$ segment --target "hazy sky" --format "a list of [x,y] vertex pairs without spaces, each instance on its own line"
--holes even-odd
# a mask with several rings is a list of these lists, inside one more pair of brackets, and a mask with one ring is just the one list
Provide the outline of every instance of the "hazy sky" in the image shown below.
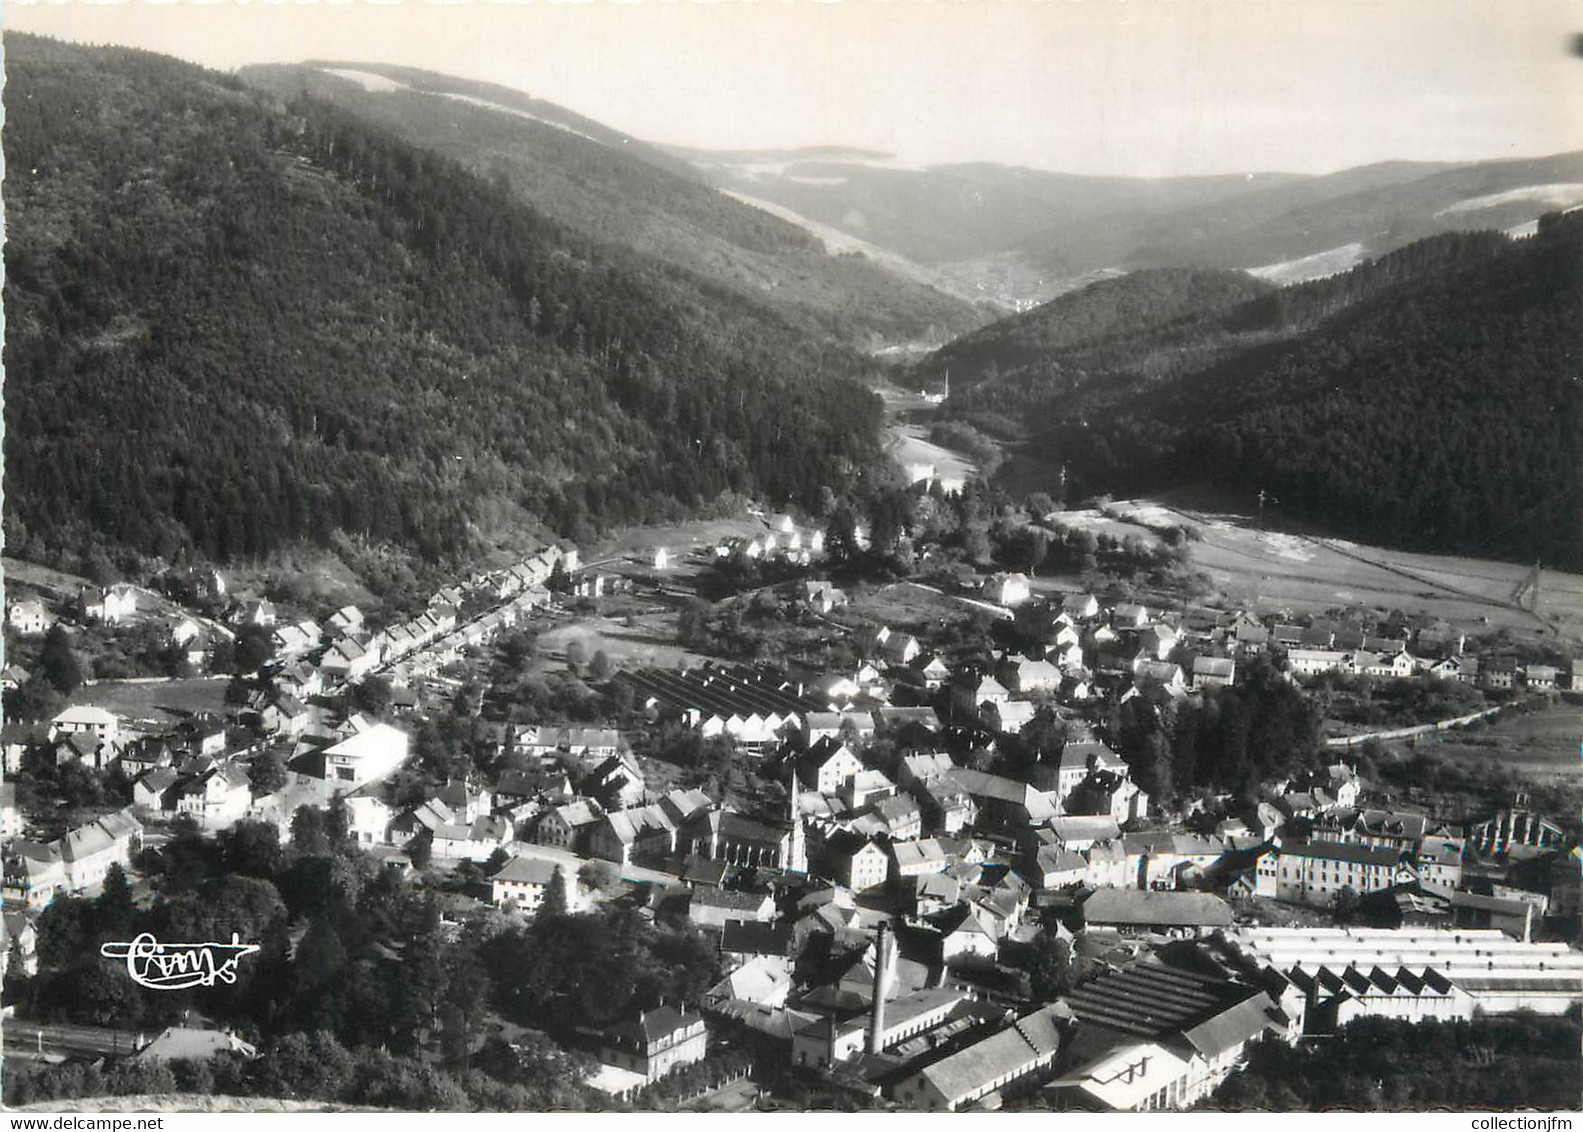
[[884,149],[916,162],[991,160],[1073,172],[1143,174],[1281,170],[1318,172],[1384,159],[1466,159],[1543,154],[1583,147],[1583,60],[1567,51],[1571,36],[1583,30],[1583,0],[719,0],[566,0],[525,3],[295,3],[30,3],[2,0],[5,26],[79,41],[140,46],[224,68],[313,57],[400,63],[507,84],[647,139],[705,147],[760,148],[835,143]]

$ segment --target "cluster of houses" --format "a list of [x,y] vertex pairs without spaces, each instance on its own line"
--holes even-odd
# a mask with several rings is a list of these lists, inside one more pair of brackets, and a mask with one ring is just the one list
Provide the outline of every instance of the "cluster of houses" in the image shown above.
[[[140,591],[130,584],[121,583],[107,587],[83,586],[65,606],[68,617],[82,623],[119,627],[130,623],[140,607]],[[207,665],[217,638],[231,634],[225,627],[193,616],[181,616],[168,620],[166,627],[169,643],[181,649],[187,662],[199,669]],[[18,635],[28,638],[43,636],[56,622],[57,616],[44,601],[37,597],[12,601],[7,610],[7,623]]]
[[[276,662],[283,667],[312,669],[312,689],[297,693],[305,696],[335,685],[357,682],[374,671],[403,665],[414,673],[434,670],[466,647],[480,645],[549,600],[546,585],[557,569],[572,574],[579,568],[579,551],[569,543],[543,547],[512,566],[479,574],[460,585],[447,586],[432,596],[424,613],[391,627],[375,630],[354,605],[341,608],[321,623],[310,619],[286,622],[270,599],[230,600],[224,614],[231,628],[190,614],[176,618],[166,627],[171,644],[184,650],[187,661],[200,671],[208,665],[217,637],[247,628],[268,629]],[[126,624],[139,609],[139,590],[130,584],[105,587],[87,586],[78,593],[71,612],[85,622],[116,626]],[[12,601],[7,610],[7,624],[22,637],[43,636],[56,619],[42,599]],[[166,589],[185,597],[220,598],[227,593],[223,577],[216,571],[185,570],[163,579]],[[483,614],[459,624],[459,609],[471,598],[490,607]],[[19,670],[11,675],[10,687],[27,677]]]
[[[463,585],[445,587],[432,595],[424,612],[404,622],[380,630],[373,629],[354,605],[337,610],[322,626],[309,621],[280,627],[273,636],[278,658],[289,661],[323,649],[316,666],[324,686],[355,683],[377,670],[389,669],[407,677],[435,670],[467,648],[481,645],[550,601],[546,585],[557,569],[570,574],[578,569],[579,556],[575,546],[546,546],[512,567],[478,575]],[[488,604],[486,613],[460,622],[462,604],[474,599]]]
[[[119,718],[104,709],[80,706],[66,709],[52,721],[47,734],[6,746],[6,770],[15,771],[29,746],[59,767],[74,761],[101,771],[116,769],[131,783],[132,812],[143,821],[189,817],[201,831],[216,833],[245,819],[270,821],[288,835],[292,816],[303,805],[321,806],[338,797],[359,792],[370,794],[408,758],[408,736],[399,728],[355,715],[332,727],[314,722],[290,734],[285,788],[267,795],[254,795],[249,760],[260,756],[262,744],[234,746],[225,719],[201,713],[186,718],[164,732],[146,734],[122,733]],[[8,790],[3,835],[8,839],[19,836],[23,826]],[[82,891],[80,874],[61,891]],[[31,901],[47,900],[54,889],[45,889]]]
[[[807,565],[824,553],[825,532],[816,526],[802,531],[791,516],[783,515],[770,520],[770,530],[756,537],[733,537],[722,540],[713,547],[713,555],[719,559],[738,557],[755,561],[782,560],[801,565]],[[860,529],[856,534],[861,538],[863,533]]]
[[[1161,691],[1176,698],[1198,689],[1235,683],[1238,661],[1262,654],[1282,657],[1294,677],[1312,677],[1326,673],[1394,679],[1424,676],[1473,684],[1493,690],[1583,691],[1583,656],[1562,665],[1528,661],[1497,652],[1468,653],[1466,635],[1440,622],[1423,627],[1387,626],[1357,618],[1311,617],[1301,624],[1276,615],[1260,618],[1249,612],[1196,608],[1173,614],[1128,601],[1105,607],[1092,594],[1077,592],[1047,599],[1034,593],[1025,575],[1001,572],[984,580],[979,589],[992,605],[1013,614],[1027,635],[1042,642],[1042,656],[1028,656],[1039,688],[1066,702],[1083,703],[1104,692]],[[893,667],[909,665],[924,671],[934,661],[911,636],[892,644],[880,637],[881,657]],[[817,583],[809,583],[804,600],[814,606]]]
[[[648,914],[684,917],[716,941],[725,975],[695,1010],[662,1004],[600,1037],[601,1080],[629,1091],[705,1056],[711,1027],[747,1028],[784,1043],[786,1062],[852,1091],[916,1110],[950,1111],[1038,1093],[1055,1108],[1142,1111],[1188,1107],[1211,1094],[1255,1042],[1326,1032],[1357,1017],[1458,1018],[1517,1010],[1561,1012],[1583,1001],[1583,954],[1533,939],[1546,919],[1579,915],[1583,894],[1564,832],[1522,801],[1471,825],[1369,806],[1364,782],[1342,762],[1279,785],[1250,812],[1200,814],[1193,830],[1149,828],[1150,798],[1101,736],[1062,716],[1066,743],[1010,776],[959,762],[945,748],[984,752],[1096,697],[1181,697],[1232,684],[1247,657],[1277,652],[1295,678],[1328,673],[1477,680],[1489,687],[1578,688],[1579,671],[1465,655],[1462,636],[1437,628],[1381,636],[1378,627],[1316,618],[1303,626],[1205,609],[1173,615],[1076,592],[1045,601],[1020,574],[994,575],[982,591],[1037,647],[952,664],[907,633],[882,628],[865,641],[856,669],[834,673],[708,665],[685,670],[627,669],[613,677],[653,723],[677,722],[754,759],[785,791],[750,809],[694,789],[656,788],[618,730],[595,727],[502,728],[499,747],[511,768],[485,780],[452,780],[415,805],[392,807],[382,786],[409,756],[406,732],[356,715],[329,726],[305,703],[328,688],[387,668],[409,677],[545,601],[551,573],[577,571],[576,549],[548,547],[518,565],[437,592],[422,616],[376,632],[349,606],[320,623],[279,625],[267,600],[242,607],[242,621],[275,630],[275,692],[248,700],[240,719],[290,747],[284,787],[255,797],[246,765],[257,749],[230,750],[223,721],[198,715],[164,735],[125,737],[113,713],[77,706],[55,717],[46,740],[55,760],[120,767],[133,782],[133,804],[47,843],[24,841],[13,793],[3,796],[5,900],[34,913],[60,892],[93,891],[112,862],[129,863],[147,819],[185,814],[209,832],[248,818],[288,831],[300,806],[338,804],[357,843],[396,862],[422,844],[436,860],[487,864],[491,901],[512,914],[533,914],[560,883],[574,911],[593,899],[566,853],[648,882]],[[1007,956],[1052,934],[1094,975],[1039,1004]],[[1384,927],[1239,927],[1256,901],[1357,916]],[[808,557],[823,539],[785,520],[760,539],[720,545],[717,555]],[[793,584],[796,598],[821,615],[846,603],[840,588],[810,580]],[[44,631],[21,601],[8,612],[15,630]],[[653,568],[668,569],[669,550],[654,548]],[[489,613],[460,618],[482,596]]]
[[[0,866],[0,895],[8,906],[34,913],[48,906],[56,895],[97,891],[113,864],[128,869],[133,855],[141,848],[143,826],[132,810],[114,811],[67,832],[62,838],[46,842],[15,838],[7,843]],[[20,921],[6,925],[14,932],[20,928]]]

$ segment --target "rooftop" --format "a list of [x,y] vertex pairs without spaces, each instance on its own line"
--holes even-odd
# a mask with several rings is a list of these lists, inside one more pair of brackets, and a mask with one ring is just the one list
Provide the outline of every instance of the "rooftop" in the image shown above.
[[1091,924],[1171,927],[1175,926],[1228,927],[1232,924],[1231,910],[1224,900],[1210,893],[1141,891],[1130,889],[1100,888],[1092,893],[1082,906],[1085,922]]

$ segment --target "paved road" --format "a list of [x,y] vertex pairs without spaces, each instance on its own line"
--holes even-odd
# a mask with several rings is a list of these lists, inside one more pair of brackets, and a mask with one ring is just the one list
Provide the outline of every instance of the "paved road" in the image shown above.
[[44,1052],[52,1051],[91,1054],[130,1053],[140,1044],[139,1039],[148,1040],[152,1035],[85,1026],[58,1024],[40,1024],[9,1018],[4,1022],[4,1045],[37,1051],[41,1045]]

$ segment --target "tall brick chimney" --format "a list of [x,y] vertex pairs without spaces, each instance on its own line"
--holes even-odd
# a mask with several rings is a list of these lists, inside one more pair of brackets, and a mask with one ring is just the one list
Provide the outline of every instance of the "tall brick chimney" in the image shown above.
[[885,1017],[885,1000],[893,981],[895,954],[895,945],[887,923],[882,922],[879,926],[875,950],[875,966],[871,1012],[867,1049],[870,1054],[880,1053]]

